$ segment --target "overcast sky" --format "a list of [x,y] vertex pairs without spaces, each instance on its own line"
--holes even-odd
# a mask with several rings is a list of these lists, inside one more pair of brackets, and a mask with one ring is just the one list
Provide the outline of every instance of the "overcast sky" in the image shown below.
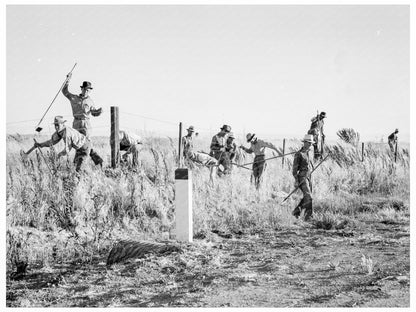
[[[409,69],[409,7],[405,5],[387,6],[376,5],[366,6],[291,6],[279,5],[257,6],[172,5],[168,6],[131,5],[113,6],[7,6],[6,44],[7,64],[6,88],[7,94],[7,132],[34,134],[37,124],[54,97],[72,66],[77,62],[70,85],[70,92],[78,93],[83,80],[91,81],[94,88],[91,96],[97,107],[103,106],[105,114],[92,120],[93,135],[110,135],[110,105],[120,106],[120,128],[151,132],[163,135],[176,135],[179,120],[186,126],[193,125],[203,134],[214,135],[224,123],[231,125],[233,131],[240,136],[253,131],[266,137],[302,137],[309,128],[311,118],[319,111],[327,112],[325,131],[328,138],[336,138],[336,131],[342,128],[353,128],[359,132],[363,140],[378,140],[399,127],[401,140],[409,141]],[[44,133],[49,135],[53,130],[51,123],[55,115],[64,115],[72,123],[69,101],[61,93],[43,121]]]

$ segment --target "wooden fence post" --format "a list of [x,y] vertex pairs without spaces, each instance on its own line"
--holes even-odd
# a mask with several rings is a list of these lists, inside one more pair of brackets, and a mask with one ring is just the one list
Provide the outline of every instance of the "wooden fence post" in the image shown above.
[[395,149],[395,164],[397,161],[397,150],[398,144],[396,140]]
[[178,155],[178,167],[181,168],[182,168],[182,136],[182,122],[180,122],[179,125],[179,134]]
[[[283,155],[285,154],[285,137],[283,140],[283,148],[282,146]],[[284,168],[285,159],[284,156],[282,158],[282,168]]]
[[364,142],[362,142],[362,163],[364,160]]
[[119,143],[119,108],[116,106],[111,106],[111,134],[110,138],[111,154],[111,164],[112,168],[116,168],[119,162],[119,155],[120,157],[119,148],[120,148]]

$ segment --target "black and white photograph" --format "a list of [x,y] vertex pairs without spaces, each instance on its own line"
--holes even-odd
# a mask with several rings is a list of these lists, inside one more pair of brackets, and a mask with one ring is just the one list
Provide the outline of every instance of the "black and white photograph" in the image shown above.
[[12,1],[4,3],[4,71],[2,112],[4,135],[2,208],[4,308],[166,308],[210,308],[215,310],[237,308],[374,308],[378,310],[416,307],[414,295],[414,247],[411,243],[411,205],[414,211],[414,161],[409,157],[414,144],[414,32],[414,5],[409,2],[331,2],[318,3],[240,2],[109,2],[21,3]]

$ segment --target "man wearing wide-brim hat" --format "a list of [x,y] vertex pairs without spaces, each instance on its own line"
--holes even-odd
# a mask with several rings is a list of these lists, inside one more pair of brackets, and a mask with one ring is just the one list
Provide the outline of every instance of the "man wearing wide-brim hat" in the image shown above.
[[326,112],[321,112],[321,113],[311,119],[311,125],[309,130],[308,133],[309,134],[313,135],[314,140],[313,144],[314,148],[314,158],[315,160],[321,158],[322,158],[323,149],[323,145],[325,138],[325,136],[323,132],[324,120],[326,117]]
[[304,217],[305,221],[309,220],[312,216],[313,211],[312,202],[312,197],[311,193],[312,187],[310,178],[312,165],[309,158],[309,152],[311,145],[315,142],[312,134],[306,134],[302,140],[303,144],[302,148],[295,154],[293,164],[292,173],[295,179],[295,184],[299,187],[303,194],[303,197],[292,213],[297,219],[304,209]]
[[[73,94],[68,91],[69,82],[72,76],[72,73],[69,73],[63,87],[62,92],[69,100],[70,102],[74,119],[73,122],[72,127],[89,138],[91,134],[90,114],[95,117],[100,115],[103,109],[101,108],[96,109],[90,95],[91,90],[93,90],[92,84],[88,81],[84,81],[80,87],[82,92],[78,95]],[[103,159],[91,148],[90,152],[90,156],[93,160],[95,164],[103,164]]]
[[225,170],[225,152],[226,140],[228,135],[231,131],[231,127],[225,124],[220,128],[220,132],[213,136],[211,141],[210,148],[210,156],[218,160],[218,165],[222,165],[218,167],[217,173],[219,176],[223,175],[223,174]]
[[195,131],[194,126],[190,125],[186,130],[187,130],[187,135],[183,136],[182,139],[183,156],[186,157],[187,154],[193,150],[193,134]]
[[37,142],[33,145],[35,146],[29,150],[30,151],[23,153],[25,157],[32,151],[36,148],[49,147],[56,144],[62,140],[63,140],[64,144],[64,149],[56,156],[60,157],[68,154],[73,147],[76,151],[74,162],[76,166],[76,171],[79,171],[84,160],[89,156],[90,148],[90,142],[88,138],[84,135],[78,131],[70,127],[65,125],[66,120],[64,120],[62,116],[55,116],[53,125],[54,124],[56,132],[54,132],[50,140],[41,143]]
[[248,133],[246,136],[247,142],[251,144],[250,148],[247,148],[242,145],[239,147],[248,153],[254,153],[255,156],[253,166],[253,173],[255,185],[257,189],[260,187],[261,178],[265,168],[266,163],[265,162],[265,148],[269,148],[276,151],[281,156],[281,152],[271,143],[258,139],[255,134]]

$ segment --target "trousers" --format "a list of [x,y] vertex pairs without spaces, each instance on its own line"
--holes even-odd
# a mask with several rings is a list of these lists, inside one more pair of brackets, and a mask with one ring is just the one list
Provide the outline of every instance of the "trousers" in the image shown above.
[[[103,161],[103,159],[99,156],[97,152],[92,149],[91,145],[90,143],[90,148],[89,155],[93,161],[95,165],[102,165]],[[75,119],[73,125],[74,125],[74,129],[78,131],[82,134],[89,138],[89,134],[88,129],[84,127],[82,128],[75,128],[75,125],[80,125],[82,120]],[[75,122],[76,120],[77,122],[77,123]]]
[[74,163],[76,167],[76,171],[79,172],[84,161],[89,155],[90,154],[91,144],[89,140],[86,140],[86,141],[82,147],[76,150],[76,153],[74,159]]
[[309,220],[312,216],[313,212],[312,199],[311,191],[312,187],[310,179],[306,177],[298,177],[298,179],[299,187],[303,194],[303,196],[301,200],[293,212],[293,215],[298,218],[300,215],[302,210],[304,210],[304,217],[305,221]]

